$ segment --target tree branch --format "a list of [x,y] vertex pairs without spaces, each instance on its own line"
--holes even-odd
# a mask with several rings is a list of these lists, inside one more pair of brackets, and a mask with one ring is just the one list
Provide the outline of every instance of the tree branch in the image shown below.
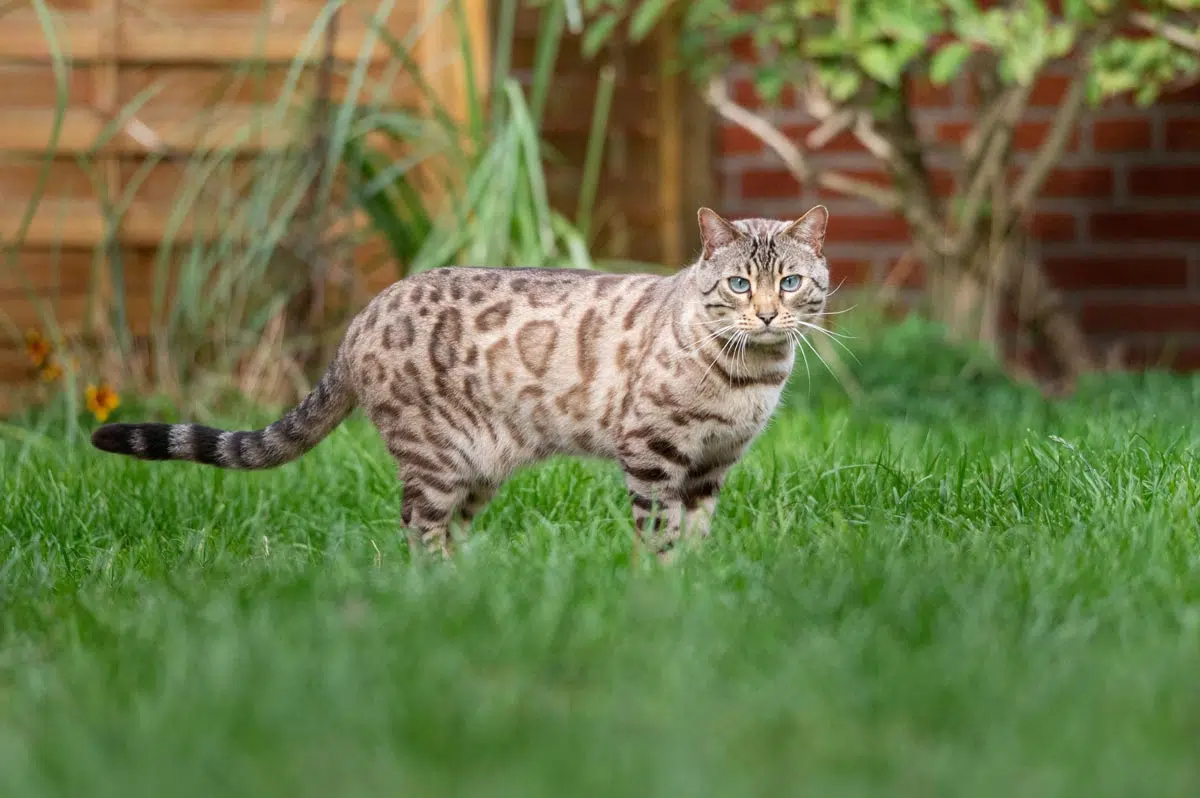
[[1013,191],[1013,199],[1004,226],[1015,218],[1024,214],[1035,199],[1050,171],[1061,158],[1070,137],[1077,127],[1086,102],[1087,63],[1090,59],[1085,55],[1061,105],[1053,120],[1048,134],[1029,165],[1019,179]]
[[920,235],[933,254],[940,255],[947,253],[948,241],[942,223],[938,203],[932,188],[929,172],[925,162],[923,147],[914,125],[907,102],[901,102],[896,113],[887,119],[879,130],[880,137],[886,139],[888,147],[885,159],[903,198],[904,205],[902,211],[911,228]]
[[1200,34],[1194,33],[1181,26],[1173,24],[1164,20],[1159,20],[1150,13],[1142,11],[1131,13],[1130,18],[1131,22],[1138,27],[1162,37],[1177,46],[1200,55]]
[[815,183],[819,186],[840,193],[865,199],[886,210],[894,212],[902,210],[904,205],[899,194],[893,190],[839,173],[819,170],[812,165],[806,154],[779,129],[761,116],[736,103],[729,97],[724,80],[718,78],[710,82],[706,95],[706,101],[722,117],[748,131],[778,155],[795,178],[802,183]]
[[972,134],[981,133],[978,144],[981,148],[972,162],[966,175],[969,181],[965,191],[962,209],[958,217],[958,231],[951,246],[958,254],[964,254],[974,248],[979,235],[978,222],[987,196],[988,188],[1003,178],[1014,130],[1025,110],[1033,83],[1025,86],[1019,86],[1001,95],[990,118],[981,121],[980,126],[986,124],[991,130],[985,139],[978,127]]

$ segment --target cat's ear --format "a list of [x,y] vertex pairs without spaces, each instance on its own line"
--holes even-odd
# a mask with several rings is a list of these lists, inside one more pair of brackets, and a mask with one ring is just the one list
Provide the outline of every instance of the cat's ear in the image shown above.
[[741,232],[717,213],[706,207],[701,207],[698,212],[698,220],[704,251],[703,255],[706,259],[711,257],[718,249],[731,243],[741,237]]
[[785,229],[783,234],[810,246],[819,257],[822,253],[829,214],[824,205],[817,205]]

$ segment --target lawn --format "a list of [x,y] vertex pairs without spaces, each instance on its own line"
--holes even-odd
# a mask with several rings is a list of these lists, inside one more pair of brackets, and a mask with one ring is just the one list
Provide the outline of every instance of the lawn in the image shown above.
[[[785,407],[728,482],[709,545],[668,569],[632,556],[631,523],[615,465],[557,460],[518,475],[477,523],[473,540],[453,564],[412,562],[396,532],[398,490],[382,445],[359,415],[299,463],[266,473],[226,473],[187,464],[143,464],[12,427],[0,436],[0,796],[731,796],[746,795],[1183,796],[1200,792],[1200,424],[1200,378],[1128,374],[1090,379],[1068,400],[1052,403],[1004,380],[985,360],[931,343],[928,330],[913,323],[858,347],[862,400],[854,404],[825,376],[795,377]],[[27,429],[53,429],[49,415]]]

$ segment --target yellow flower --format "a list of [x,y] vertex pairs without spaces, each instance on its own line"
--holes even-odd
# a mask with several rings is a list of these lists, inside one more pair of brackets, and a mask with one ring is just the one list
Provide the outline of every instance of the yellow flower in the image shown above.
[[106,421],[110,413],[118,407],[120,403],[119,397],[115,391],[104,383],[99,386],[89,384],[86,389],[86,400],[87,408],[100,423]]
[[35,367],[40,367],[47,362],[52,349],[50,344],[37,330],[29,329],[26,334],[26,349],[29,357]]
[[41,379],[46,382],[53,382],[61,378],[64,372],[62,367],[58,362],[51,360],[41,369]]

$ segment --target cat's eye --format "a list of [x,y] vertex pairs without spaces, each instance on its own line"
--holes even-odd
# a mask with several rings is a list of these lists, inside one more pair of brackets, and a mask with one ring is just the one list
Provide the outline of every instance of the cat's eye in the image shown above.
[[729,279],[729,286],[732,291],[739,294],[746,293],[751,289],[751,282],[745,277],[736,276]]
[[787,275],[780,282],[780,286],[781,290],[788,292],[796,291],[800,286],[802,278],[798,275]]

